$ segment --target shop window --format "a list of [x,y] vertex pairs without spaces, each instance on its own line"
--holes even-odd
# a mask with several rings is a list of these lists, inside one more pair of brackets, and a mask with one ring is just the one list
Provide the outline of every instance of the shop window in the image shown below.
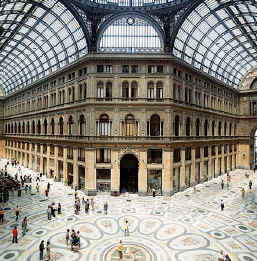
[[208,157],[208,147],[206,147],[208,146],[204,147],[204,157]]
[[147,151],[147,163],[150,164],[154,163],[157,164],[161,164],[162,162],[162,150],[152,149],[151,149]]
[[180,162],[181,160],[181,150],[179,149],[174,149],[174,154],[173,152],[174,160],[173,158],[174,163]]
[[150,169],[148,169],[147,174],[147,189],[149,193],[152,193],[153,189],[155,190],[158,195],[161,195],[162,191],[162,170],[160,169],[156,170]]
[[111,161],[111,149],[97,149],[96,152],[96,163],[110,163]]
[[189,161],[190,159],[191,161],[191,156],[192,158],[191,153],[191,148],[186,148],[185,151],[185,160]]
[[111,169],[96,169],[96,188],[98,192],[110,192],[111,188]]

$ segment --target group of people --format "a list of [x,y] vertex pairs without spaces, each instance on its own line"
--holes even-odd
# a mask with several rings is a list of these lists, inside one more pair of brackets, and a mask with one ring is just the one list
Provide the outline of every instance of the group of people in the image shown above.
[[[24,217],[24,218],[21,225],[22,230],[22,234],[23,238],[25,236],[27,231],[28,231],[28,222],[27,217]],[[18,229],[16,225],[12,231],[12,243],[18,243]],[[18,221],[19,213],[17,216],[17,207],[15,211],[16,213],[16,221]]]
[[66,236],[66,242],[67,246],[68,246],[70,242],[72,252],[74,249],[74,247],[80,248],[80,233],[79,231],[75,232],[75,231],[73,228],[71,233],[70,235],[70,231],[71,230],[67,229]]
[[[44,260],[44,252],[45,248],[44,244],[44,240],[42,240],[39,246],[40,258],[40,260]],[[47,260],[51,260],[50,249],[50,243],[51,242],[47,241],[46,249],[47,255],[46,253]]]
[[[56,212],[55,203],[53,202],[52,204],[48,206],[47,212],[48,220],[50,221],[52,218],[53,217],[55,218],[56,217],[55,212]],[[58,203],[57,212],[59,214],[61,214],[61,205],[62,204]]]

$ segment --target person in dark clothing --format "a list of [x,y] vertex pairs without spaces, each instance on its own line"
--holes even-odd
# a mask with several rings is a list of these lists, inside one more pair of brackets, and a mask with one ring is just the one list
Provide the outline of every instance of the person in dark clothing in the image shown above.
[[45,250],[44,244],[44,240],[42,240],[39,247],[40,255],[40,260],[43,260],[44,248]]
[[15,210],[16,218],[16,222],[17,222],[19,217],[20,211],[19,207],[17,206]]
[[252,184],[253,184],[251,180],[249,182],[249,187],[250,191],[252,188]]
[[58,207],[58,214],[61,214],[61,204],[59,202]]
[[104,211],[105,215],[107,215],[108,207],[108,205],[107,200],[104,204]]
[[89,202],[87,200],[85,203],[85,213],[88,214],[89,208]]
[[221,211],[225,210],[224,209],[224,203],[222,199],[221,201]]
[[48,182],[47,186],[47,190],[50,191],[50,183]]
[[222,180],[221,185],[222,191],[224,188],[224,180]]

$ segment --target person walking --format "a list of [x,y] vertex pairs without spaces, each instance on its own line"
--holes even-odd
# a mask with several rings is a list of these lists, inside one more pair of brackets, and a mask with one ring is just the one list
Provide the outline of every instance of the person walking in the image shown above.
[[78,229],[77,234],[78,247],[80,248],[81,243],[80,240],[80,231]]
[[83,196],[82,201],[82,206],[84,207],[86,202]]
[[88,214],[89,208],[89,202],[87,200],[85,203],[85,214]]
[[245,196],[245,190],[246,189],[242,188],[241,193],[242,198],[246,197]]
[[15,226],[12,232],[13,236],[12,241],[12,243],[18,243],[18,233],[17,226]]
[[51,208],[49,205],[47,211],[48,220],[50,221],[51,219],[52,213]]
[[221,202],[221,206],[220,204],[221,208],[221,211],[225,210],[224,209],[224,203],[222,199]]
[[61,214],[61,204],[59,202],[58,207],[58,214]]
[[0,209],[0,224],[3,224],[4,220],[4,211],[1,207]]
[[90,201],[91,203],[91,208],[93,212],[94,210],[94,198],[92,197]]
[[252,188],[252,184],[253,184],[251,180],[249,182],[249,187],[250,191]]
[[125,220],[124,234],[125,238],[127,236],[129,236],[129,228],[128,225],[129,227],[128,220]]
[[221,187],[222,191],[224,188],[224,180],[222,178]]
[[48,199],[48,194],[49,192],[47,188],[45,191],[45,199]]
[[47,186],[47,190],[50,191],[50,183],[48,182]]
[[156,192],[154,188],[152,190],[152,196],[155,197],[156,196]]
[[228,254],[226,254],[225,257],[225,261],[231,261],[231,260]]
[[40,256],[40,260],[43,260],[44,254],[44,248],[45,250],[44,244],[44,240],[42,240],[39,246]]
[[123,245],[121,239],[120,241],[117,249],[119,254],[119,259],[121,260],[123,257]]
[[104,204],[104,211],[105,215],[107,215],[108,207],[108,205],[107,200]]
[[229,182],[227,182],[227,190],[229,190]]
[[47,260],[50,260],[51,258],[50,246],[50,242],[48,240],[47,243],[46,249],[47,253]]
[[20,212],[20,208],[19,210],[18,204],[15,210],[16,219],[16,223],[17,222],[19,218]]
[[25,217],[22,223],[22,236],[25,236],[27,231],[27,226],[28,222],[27,221],[27,217]]
[[36,189],[38,193],[39,191],[39,184],[37,182]]
[[225,259],[225,258],[223,250],[221,250],[218,257],[218,261],[224,261]]
[[70,231],[71,230],[67,229],[66,234],[66,245],[68,246],[70,239]]

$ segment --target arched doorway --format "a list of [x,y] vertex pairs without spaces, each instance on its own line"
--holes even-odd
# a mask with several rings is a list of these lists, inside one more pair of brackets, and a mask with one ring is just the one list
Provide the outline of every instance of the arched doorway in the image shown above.
[[138,159],[132,154],[128,154],[124,156],[123,157],[120,162],[120,189],[121,193],[125,188],[127,192],[137,193],[138,191]]

